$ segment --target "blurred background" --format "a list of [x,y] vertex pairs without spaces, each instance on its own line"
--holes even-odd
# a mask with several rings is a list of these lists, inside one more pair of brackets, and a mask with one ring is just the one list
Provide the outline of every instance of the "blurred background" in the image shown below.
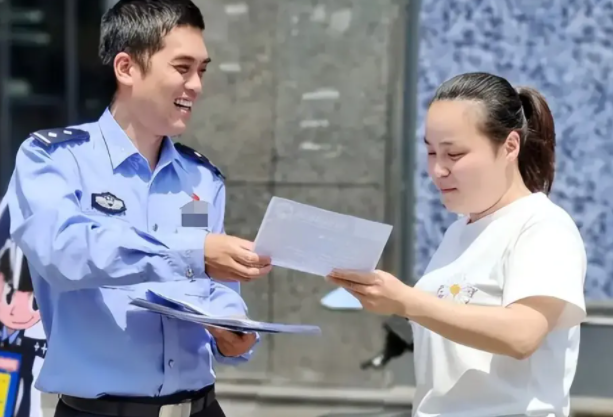
[[[421,273],[453,217],[445,212],[426,174],[422,126],[428,100],[440,83],[459,73],[484,70],[504,76],[513,83],[535,86],[547,97],[555,117],[558,138],[557,173],[551,198],[570,212],[578,224],[587,246],[589,265],[586,289],[592,322],[584,325],[581,358],[573,390],[576,410],[613,412],[613,363],[608,357],[613,347],[613,170],[613,0],[196,0],[206,20],[205,40],[213,61],[205,77],[203,98],[195,109],[189,131],[180,140],[206,154],[227,176],[226,232],[253,239],[272,195],[395,225],[380,266],[413,282]],[[378,353],[384,345],[383,318],[358,311],[335,312],[322,307],[319,300],[333,289],[320,278],[277,268],[268,279],[244,286],[242,291],[254,319],[322,325],[323,337],[285,336],[264,339],[254,360],[245,366],[219,369],[220,394],[226,403],[239,404],[228,416],[253,415],[267,403],[277,404],[279,415],[318,416],[347,408],[396,412],[411,407],[412,358],[409,352],[381,370],[361,370],[358,364]],[[100,18],[113,0],[0,0],[0,187],[5,191],[18,147],[31,131],[97,120],[113,92],[113,82],[98,64],[97,51]]]

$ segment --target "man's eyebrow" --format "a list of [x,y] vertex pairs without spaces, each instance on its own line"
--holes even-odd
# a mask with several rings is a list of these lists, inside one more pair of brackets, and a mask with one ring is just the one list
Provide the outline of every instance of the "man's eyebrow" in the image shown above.
[[[194,57],[186,55],[179,55],[172,60],[175,61],[187,61],[192,62],[196,61]],[[210,57],[208,57],[202,61],[202,64],[208,64],[212,61]]]

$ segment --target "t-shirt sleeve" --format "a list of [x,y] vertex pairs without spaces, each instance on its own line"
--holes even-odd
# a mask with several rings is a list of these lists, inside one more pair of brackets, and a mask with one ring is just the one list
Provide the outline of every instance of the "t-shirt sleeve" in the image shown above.
[[532,224],[521,233],[515,245],[508,254],[503,292],[503,305],[507,306],[518,301],[529,297],[540,296],[553,297],[567,302],[555,328],[567,328],[580,324],[586,317],[584,290],[587,260],[583,240],[573,224],[569,225],[565,222],[550,220],[544,220]]

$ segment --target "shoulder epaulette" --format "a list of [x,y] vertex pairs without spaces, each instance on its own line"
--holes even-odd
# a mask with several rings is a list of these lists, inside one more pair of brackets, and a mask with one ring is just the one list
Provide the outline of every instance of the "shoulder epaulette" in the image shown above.
[[88,132],[83,130],[72,128],[54,128],[52,129],[41,130],[31,133],[31,136],[46,146],[72,141],[82,140],[83,141],[89,140],[90,136]]
[[216,175],[222,179],[226,178],[222,171],[210,161],[207,157],[190,147],[180,143],[175,143],[175,147],[178,152],[187,157],[194,160],[198,161],[212,171]]

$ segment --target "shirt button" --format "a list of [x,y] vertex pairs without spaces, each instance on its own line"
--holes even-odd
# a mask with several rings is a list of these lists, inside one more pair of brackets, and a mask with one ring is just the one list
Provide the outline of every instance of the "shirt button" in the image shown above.
[[158,226],[159,225],[155,224],[153,226],[153,230],[155,233],[158,229]]
[[193,271],[191,267],[188,267],[186,271],[186,274],[185,274],[187,278],[192,278],[194,275]]
[[174,364],[174,360],[172,359],[171,358],[168,362],[168,366],[171,368],[172,368]]

